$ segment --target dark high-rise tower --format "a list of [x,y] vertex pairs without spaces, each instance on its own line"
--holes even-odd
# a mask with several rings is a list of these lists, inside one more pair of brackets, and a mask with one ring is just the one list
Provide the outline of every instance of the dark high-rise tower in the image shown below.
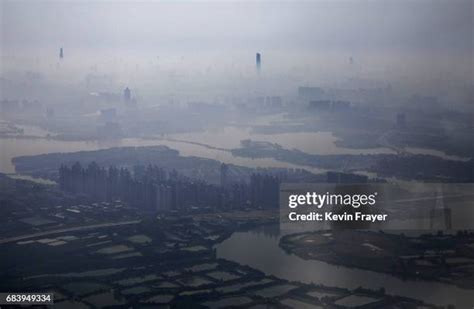
[[123,95],[124,100],[127,104],[131,102],[131,92],[129,88],[127,86],[124,90]]
[[60,59],[63,59],[64,55],[63,54],[63,49],[64,48],[60,47],[59,56]]
[[220,175],[220,183],[222,187],[226,187],[228,184],[228,179],[229,167],[224,163],[221,164]]
[[256,68],[258,73],[260,73],[261,67],[261,55],[260,53],[256,53]]

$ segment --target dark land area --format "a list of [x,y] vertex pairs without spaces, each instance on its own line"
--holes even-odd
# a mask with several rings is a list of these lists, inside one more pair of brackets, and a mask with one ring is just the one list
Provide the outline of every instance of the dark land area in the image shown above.
[[[346,303],[368,304],[372,308],[438,308],[412,299],[386,295],[383,290],[375,291],[360,288],[355,290],[291,282],[267,275],[257,270],[216,257],[213,247],[236,231],[278,222],[276,214],[273,210],[195,212],[191,209],[183,209],[181,213],[156,215],[120,201],[90,203],[71,193],[58,194],[56,185],[45,185],[23,180],[14,180],[2,175],[0,179],[2,186],[1,195],[2,205],[15,206],[13,211],[2,210],[8,215],[2,217],[3,237],[0,241],[1,250],[0,289],[15,292],[54,292],[55,308],[120,308],[127,306],[150,308],[206,308],[239,307],[245,308],[262,306],[267,308],[338,307]],[[51,198],[47,203],[41,203],[41,198]]]

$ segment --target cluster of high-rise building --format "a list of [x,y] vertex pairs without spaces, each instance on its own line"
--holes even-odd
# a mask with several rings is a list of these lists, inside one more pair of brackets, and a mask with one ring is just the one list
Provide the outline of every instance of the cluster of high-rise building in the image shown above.
[[155,166],[136,166],[131,173],[130,169],[113,167],[105,168],[101,167],[95,163],[91,163],[86,167],[82,167],[80,163],[76,163],[71,166],[62,165],[59,171],[59,185],[62,190],[76,194],[83,195],[95,201],[110,201],[121,200],[132,206],[148,211],[165,211],[198,209],[233,209],[250,207],[261,208],[278,208],[278,200],[280,179],[274,175],[258,174],[251,175],[249,182],[235,183],[227,180],[227,166],[222,168],[222,185],[214,185],[182,176],[175,171],[170,172]]

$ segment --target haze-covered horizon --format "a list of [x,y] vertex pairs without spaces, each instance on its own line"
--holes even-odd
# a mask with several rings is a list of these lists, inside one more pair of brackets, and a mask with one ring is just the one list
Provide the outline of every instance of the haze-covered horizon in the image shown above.
[[[45,78],[57,82],[73,83],[83,81],[89,74],[108,75],[119,88],[128,85],[150,96],[155,90],[168,93],[183,91],[213,95],[256,93],[248,88],[260,78],[260,92],[284,95],[294,92],[298,85],[356,88],[361,87],[385,87],[390,84],[400,91],[439,96],[453,104],[457,101],[468,101],[473,82],[473,1],[417,1],[403,2],[389,0],[385,1],[223,1],[152,1],[148,2],[6,1],[1,1],[1,22],[2,77],[7,78],[23,71],[39,72]],[[255,75],[255,52],[262,53],[263,65],[261,78]],[[59,47],[64,47],[64,58],[59,62]]]

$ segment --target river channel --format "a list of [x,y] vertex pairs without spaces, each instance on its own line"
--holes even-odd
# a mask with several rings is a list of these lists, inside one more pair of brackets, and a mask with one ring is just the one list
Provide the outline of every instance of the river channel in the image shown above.
[[404,280],[391,275],[353,268],[338,266],[315,260],[305,260],[295,255],[286,253],[279,246],[279,238],[287,233],[279,230],[279,226],[268,226],[241,232],[236,232],[232,236],[216,246],[217,257],[229,260],[257,269],[269,275],[273,275],[288,280],[354,289],[360,286],[372,289],[385,288],[387,294],[398,295],[422,300],[432,304],[443,305],[453,304],[458,308],[471,308],[474,304],[474,290],[463,289],[447,284],[435,282]]

